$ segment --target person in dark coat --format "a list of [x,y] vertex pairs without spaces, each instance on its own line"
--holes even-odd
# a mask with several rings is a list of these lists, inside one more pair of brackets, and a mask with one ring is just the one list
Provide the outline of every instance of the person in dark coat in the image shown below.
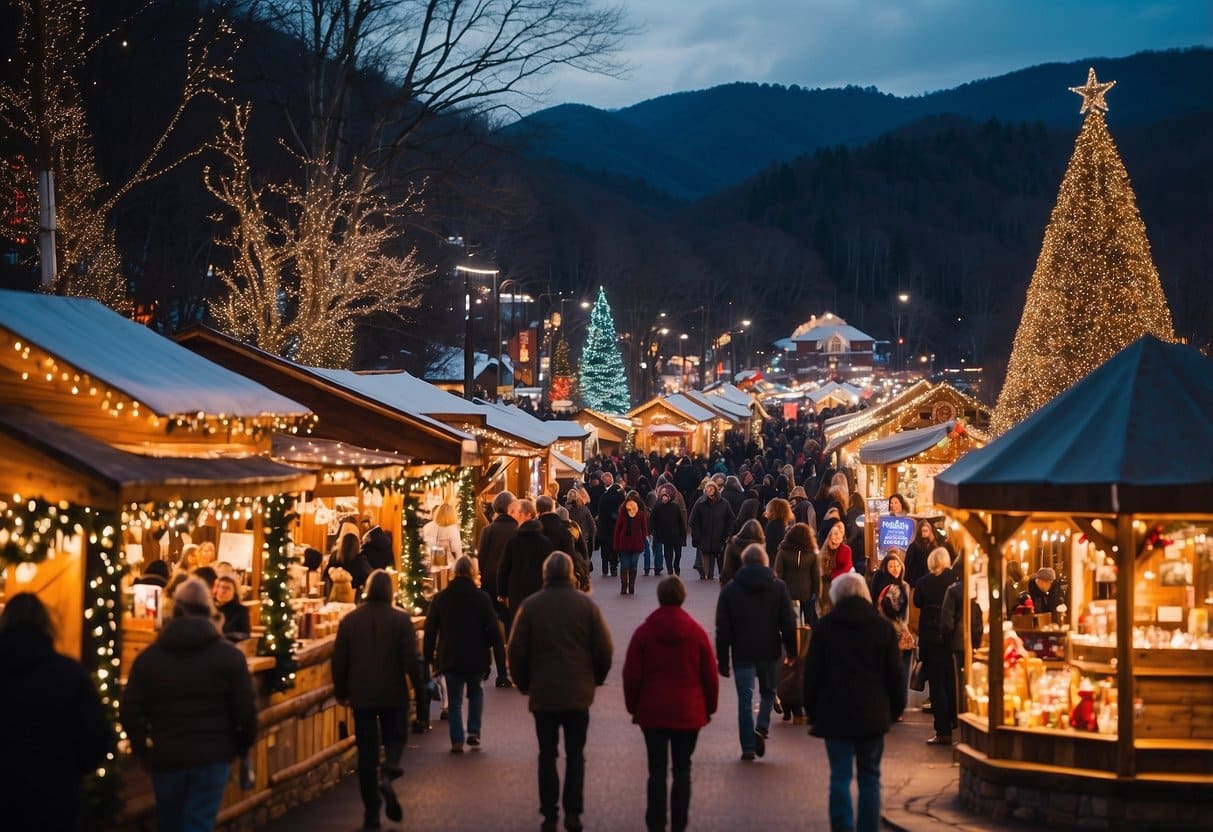
[[934,525],[927,519],[921,519],[918,523],[915,538],[907,547],[905,555],[906,581],[912,587],[916,587],[918,580],[928,573],[927,558],[934,549],[944,547],[950,556],[954,557],[951,547],[943,541]]
[[517,533],[519,522],[511,515],[512,507],[517,500],[511,492],[504,490],[494,496],[491,506],[493,514],[492,520],[481,532],[478,551],[478,559],[483,589],[490,597],[500,618],[504,623],[508,618],[508,609],[498,601],[498,597],[504,595],[497,585],[497,575],[509,540]]
[[[448,587],[434,595],[425,622],[424,655],[427,662],[445,677],[448,686],[449,708],[449,727],[452,752],[461,753],[465,744],[474,749],[480,747],[484,696],[481,685],[490,673],[489,652],[495,657],[498,679],[506,678],[504,643],[496,614],[488,595],[477,586],[475,566],[470,558],[462,556],[454,563],[454,577]],[[466,688],[469,705],[466,730],[462,715],[463,693]]]
[[688,527],[686,515],[677,501],[677,491],[673,485],[666,483],[657,488],[657,500],[648,519],[652,536],[654,553],[659,566],[663,560],[669,574],[680,575],[680,569],[682,548],[687,539]]
[[702,568],[698,567],[701,579],[710,579],[714,577],[727,540],[732,531],[734,518],[729,504],[720,498],[716,484],[709,481],[704,487],[704,494],[692,509],[689,522],[693,546],[697,548],[701,554]]
[[[368,578],[364,602],[340,621],[331,660],[334,696],[338,702],[353,709],[360,792],[364,806],[364,829],[378,829],[381,803],[390,821],[400,822],[403,812],[391,782],[403,775],[400,765],[408,730],[409,681],[417,691],[422,689],[422,661],[411,616],[394,607],[394,580],[388,572],[377,570]],[[379,763],[381,746],[384,761],[381,769]]]
[[[972,650],[980,647],[984,631],[981,608],[974,597],[968,597],[967,586],[962,573],[960,578],[948,587],[941,612],[941,629],[949,644],[953,665],[952,669],[955,682],[953,701],[958,713],[959,703],[964,701],[963,697],[966,683],[965,666],[966,650]],[[969,605],[970,623],[967,646],[963,624],[964,606],[966,601]]]
[[394,568],[395,562],[391,539],[388,534],[380,526],[376,525],[369,529],[362,538],[361,554],[366,557],[370,570]]
[[768,503],[764,512],[764,537],[769,559],[773,563],[780,544],[788,527],[794,523],[794,516],[789,502],[782,498],[775,498]]
[[157,559],[149,562],[145,564],[142,576],[133,581],[133,585],[148,585],[157,586],[163,589],[167,584],[170,571],[168,564],[165,561]]
[[817,556],[817,548],[811,527],[803,523],[794,523],[785,534],[779,546],[773,566],[774,573],[787,586],[798,621],[808,625],[815,620],[813,600],[820,590],[821,577]]
[[728,502],[735,515],[739,513],[742,504],[746,498],[744,490],[738,477],[731,475],[726,478],[725,483],[721,491],[721,497]]
[[682,495],[685,505],[693,505],[696,499],[703,474],[696,465],[692,463],[689,457],[684,456],[679,462],[673,477],[673,484]]
[[1057,582],[1055,570],[1049,567],[1043,567],[1034,574],[1029,582],[1026,595],[1032,599],[1034,612],[1038,614],[1045,613],[1054,613],[1062,603],[1061,588]]
[[3,807],[3,827],[18,832],[68,832],[81,827],[81,784],[84,777],[102,764],[115,739],[98,694],[82,664],[54,651],[54,626],[42,602],[30,592],[10,596],[0,619],[0,713],[7,714],[0,757],[0,803]]
[[539,747],[538,778],[540,803],[544,832],[555,832],[559,813],[560,783],[556,765],[560,731],[564,734],[566,760],[563,799],[566,830],[582,830],[581,817],[584,806],[584,746],[588,729],[589,711],[597,687],[603,685],[612,663],[613,645],[602,613],[589,596],[575,589],[572,559],[563,553],[553,552],[543,564],[544,587],[522,602],[508,646],[509,664],[518,688],[526,696],[534,718]]
[[816,514],[812,503],[808,498],[806,490],[803,486],[795,486],[789,496],[795,522],[805,524],[811,529],[815,529],[817,525]]
[[[832,610],[821,618],[813,632],[806,661],[804,698],[812,734],[825,740],[830,769],[828,810],[831,828],[876,832],[880,826],[880,768],[884,736],[906,707],[906,687],[894,628],[874,609],[863,577],[854,572],[841,575],[830,587]],[[858,813],[852,805],[850,789],[853,766],[858,775]]]
[[[795,621],[787,588],[769,568],[765,547],[753,543],[742,552],[742,567],[731,582],[721,590],[716,609],[716,646],[718,670],[725,677],[730,676],[730,658],[738,697],[738,728],[743,760],[750,761],[764,755],[778,678],[781,645],[784,652],[784,664],[791,667],[797,655],[797,638]],[[760,704],[756,723],[753,714],[753,695],[756,682],[760,693]]]
[[586,491],[588,499],[588,508],[592,515],[597,516],[599,500],[605,489],[602,483],[601,476],[601,472],[595,471],[590,474]]
[[133,660],[121,704],[121,719],[135,757],[151,771],[156,800],[157,829],[181,829],[187,814],[193,823],[216,819],[233,760],[246,754],[255,740],[258,726],[252,680],[244,653],[222,638],[209,587],[196,578],[189,578],[175,592],[171,616],[155,640]]
[[679,577],[670,576],[658,583],[657,591],[659,606],[635,631],[629,644],[623,670],[624,704],[644,733],[648,760],[647,799],[645,821],[649,829],[665,829],[667,800],[667,759],[671,760],[673,782],[669,794],[671,831],[681,832],[687,827],[691,787],[691,759],[699,732],[716,712],[719,690],[715,657],[707,632],[681,608],[687,592]]
[[592,555],[596,548],[597,527],[592,513],[588,506],[588,497],[585,491],[579,488],[572,488],[566,498],[566,506],[569,512],[570,520],[579,526],[586,551],[587,567],[592,572]]
[[626,493],[615,481],[611,474],[604,472],[602,476],[604,490],[599,499],[595,526],[603,531],[599,536],[601,555],[602,575],[617,576],[619,568],[618,554],[614,548],[614,537],[613,533]]
[[762,512],[762,503],[758,496],[756,491],[751,490],[746,498],[742,503],[740,508],[734,517],[733,526],[733,533],[735,534],[748,521],[752,519],[759,519]]
[[323,577],[325,598],[329,598],[333,583],[328,572],[337,567],[341,567],[350,573],[352,587],[356,591],[362,587],[372,571],[369,561],[363,553],[357,536],[349,532],[341,538],[337,549],[330,557],[325,567]]
[[556,501],[548,495],[541,495],[535,501],[537,516],[543,530],[543,534],[552,542],[554,549],[564,552],[574,557],[576,548],[572,535],[566,524],[556,513]]
[[554,549],[552,542],[543,533],[542,526],[536,517],[535,505],[529,500],[519,500],[514,504],[515,516],[520,522],[517,533],[507,543],[497,577],[498,592],[502,594],[499,598],[508,610],[506,630],[508,634],[519,608],[525,598],[542,587],[542,563]]
[[866,552],[866,537],[864,528],[858,520],[865,517],[864,497],[856,492],[852,492],[850,496],[850,505],[845,515],[845,521],[844,525],[847,532],[847,540],[852,552],[852,562],[854,571],[868,579],[868,560]]
[[248,609],[240,601],[237,581],[232,577],[225,575],[217,578],[215,582],[214,600],[218,611],[222,617],[222,631],[225,638],[234,643],[249,639],[251,632],[251,623]]
[[950,567],[951,557],[946,549],[938,547],[929,554],[927,561],[928,574],[919,579],[914,588],[913,604],[921,610],[918,623],[918,651],[930,688],[935,734],[927,744],[951,746],[953,724],[955,720],[955,683],[950,635],[945,633],[942,626],[942,608],[948,587],[955,581]]
[[736,533],[730,537],[726,543],[721,563],[719,580],[722,587],[731,581],[736,573],[741,567],[741,554],[750,544],[757,544],[765,546],[765,537],[762,525],[756,518],[746,521]]

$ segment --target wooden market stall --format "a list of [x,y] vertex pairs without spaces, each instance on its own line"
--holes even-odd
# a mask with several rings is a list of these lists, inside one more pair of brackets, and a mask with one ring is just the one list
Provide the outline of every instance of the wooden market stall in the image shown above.
[[[961,802],[980,812],[1090,828],[1209,828],[1213,823],[1213,555],[1213,364],[1194,350],[1146,337],[1131,345],[984,449],[974,451],[936,478],[935,497],[970,533],[980,551],[965,560],[967,573],[985,572],[988,578],[989,631],[996,635],[987,661],[974,661],[969,669],[959,750]],[[1028,576],[1043,566],[1054,570],[1064,604],[1048,615],[1028,610],[1004,565],[1017,562]]]
[[929,499],[929,482],[919,483],[919,473],[930,475],[943,469],[920,466],[898,466],[893,469],[899,476],[894,484],[887,477],[872,482],[863,464],[855,465],[860,448],[872,442],[907,431],[934,427],[956,421],[968,437],[981,439],[989,425],[990,410],[985,404],[957,390],[948,384],[920,381],[895,397],[875,407],[827,420],[824,427],[825,451],[827,455],[836,453],[843,465],[856,467],[857,489],[867,498],[877,498],[896,491],[908,499],[913,512],[923,513],[924,509],[918,503],[920,486],[924,488],[923,496]]
[[572,415],[571,419],[584,427],[590,434],[588,453],[591,455],[598,453],[607,456],[626,452],[632,443],[633,428],[631,422],[626,418],[598,412],[589,408],[585,408]]
[[659,396],[635,408],[627,414],[636,430],[635,449],[646,454],[653,451],[663,454],[670,452],[678,454],[705,455],[710,451],[717,423],[723,421],[717,413],[694,402],[681,393],[667,396]]
[[[0,494],[22,496],[0,512],[0,524],[9,539],[25,543],[4,551],[30,554],[10,570],[2,593],[34,590],[54,608],[74,653],[90,664],[104,702],[116,709],[119,685],[136,653],[154,638],[163,598],[156,588],[130,587],[127,582],[149,560],[184,561],[182,544],[187,538],[215,545],[215,560],[226,561],[248,590],[255,636],[244,642],[260,699],[260,732],[254,752],[257,776],[250,790],[229,782],[220,818],[223,823],[254,812],[267,816],[336,780],[340,764],[325,765],[351,747],[338,736],[337,723],[349,717],[326,692],[327,653],[296,650],[294,616],[284,575],[290,557],[288,515],[298,496],[316,487],[315,473],[269,459],[273,435],[312,427],[315,419],[307,407],[207,360],[89,300],[2,291],[0,295],[0,445]],[[153,803],[146,775],[119,757],[100,774],[102,789],[121,789],[124,826],[149,823]],[[78,533],[40,537],[32,533],[38,517]]]

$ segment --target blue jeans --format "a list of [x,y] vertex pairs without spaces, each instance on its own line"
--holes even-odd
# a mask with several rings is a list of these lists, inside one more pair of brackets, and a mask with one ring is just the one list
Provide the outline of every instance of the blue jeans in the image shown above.
[[638,568],[638,563],[642,553],[638,552],[629,553],[621,551],[617,553],[618,557],[619,569],[625,571],[634,571]]
[[450,739],[452,743],[463,743],[466,739],[462,711],[464,691],[466,687],[469,708],[466,729],[467,734],[480,736],[484,701],[482,675],[460,675],[452,673],[446,673],[449,703],[448,711]]
[[[733,663],[733,675],[738,698],[738,726],[740,743],[743,751],[754,751],[756,746],[754,734],[756,730],[765,733],[769,730],[770,720],[778,682],[778,660],[749,663]],[[760,695],[757,723],[755,724],[753,713],[753,692],[757,681]]]
[[662,569],[662,563],[661,556],[656,550],[656,543],[649,538],[646,538],[643,556],[644,569],[647,575],[652,568],[654,560],[654,554],[656,554],[655,562],[656,564],[656,569],[659,574]]
[[158,832],[209,832],[214,829],[223,795],[230,773],[231,763],[227,761],[171,771],[154,773],[152,777],[155,797],[156,825]]
[[[858,740],[827,738],[825,742],[830,769],[828,810],[832,832],[851,829],[860,832],[877,832],[880,826],[880,766],[883,749],[883,736],[869,739]],[[857,771],[858,789],[858,825],[852,805],[850,787],[852,776],[852,760]]]

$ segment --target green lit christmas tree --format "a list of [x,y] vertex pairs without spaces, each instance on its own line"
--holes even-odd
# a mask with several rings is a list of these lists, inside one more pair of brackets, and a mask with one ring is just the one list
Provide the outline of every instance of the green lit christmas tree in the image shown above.
[[630,398],[627,386],[627,378],[618,344],[612,314],[604,290],[601,286],[599,294],[592,310],[581,360],[579,387],[582,399],[586,407],[610,414],[624,414],[630,409]]

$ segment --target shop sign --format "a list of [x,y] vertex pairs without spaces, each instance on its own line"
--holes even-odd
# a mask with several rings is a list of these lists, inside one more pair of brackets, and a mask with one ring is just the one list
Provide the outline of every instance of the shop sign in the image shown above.
[[904,552],[912,541],[916,526],[916,522],[911,517],[884,515],[879,518],[878,537],[878,548],[882,550],[897,548]]

